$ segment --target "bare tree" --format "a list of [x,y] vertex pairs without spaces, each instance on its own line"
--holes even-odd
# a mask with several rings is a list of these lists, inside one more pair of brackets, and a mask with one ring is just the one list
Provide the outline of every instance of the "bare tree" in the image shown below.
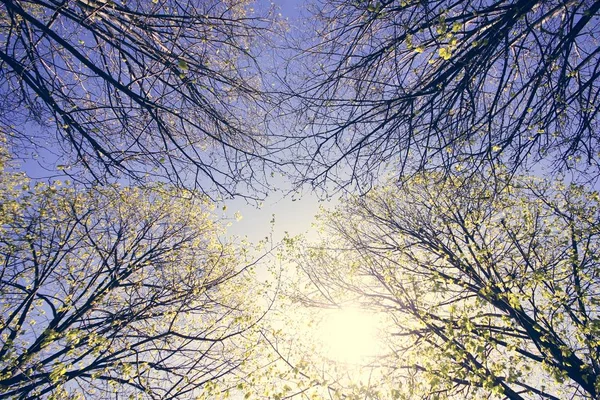
[[212,194],[234,195],[239,182],[259,191],[264,189],[263,170],[270,146],[261,127],[261,115],[267,101],[257,60],[261,45],[266,42],[273,25],[268,13],[252,9],[250,1],[227,1],[213,0],[191,1],[167,0],[148,1],[60,0],[37,1],[5,0],[0,11],[0,84],[2,96],[0,121],[5,132],[24,144],[27,151],[33,145],[58,153],[60,166],[70,174],[84,168],[95,182],[104,182],[112,177],[128,177],[138,182],[159,179]]
[[296,160],[301,180],[319,186],[331,182],[339,187],[356,186],[367,191],[377,176],[387,171],[400,180],[416,171],[435,169],[450,174],[460,170],[473,171],[502,163],[514,170],[544,160],[544,166],[556,172],[571,169],[585,171],[587,177],[597,177],[599,169],[598,111],[600,47],[598,43],[600,1],[549,1],[474,1],[324,0],[317,3],[309,27],[317,31],[317,43],[305,39],[298,55],[290,60],[295,65],[285,77],[292,89],[291,110],[302,122],[296,138],[304,155]]
[[248,284],[244,257],[219,240],[220,228],[211,216],[208,205],[196,196],[191,200],[184,199],[181,192],[162,187],[162,194],[142,189],[113,187],[83,192],[57,186],[36,185],[36,189],[25,189],[22,178],[3,172],[0,177],[2,187],[0,260],[0,398],[112,398],[116,395],[134,398],[191,398],[215,387],[220,378],[235,371],[249,357],[253,344],[244,337],[261,316],[259,302],[248,303],[252,286]]
[[427,175],[414,178],[399,192],[394,185],[374,190],[366,196],[347,201],[337,210],[322,217],[327,234],[323,242],[305,248],[294,258],[309,277],[314,291],[306,294],[308,300],[328,305],[351,300],[388,316],[387,338],[388,352],[373,362],[383,378],[376,390],[389,395],[375,398],[420,398],[427,399],[496,397],[511,399],[538,398],[542,399],[597,398],[600,385],[599,310],[600,275],[598,251],[600,244],[600,207],[598,194],[578,188],[517,177],[499,194],[487,188],[484,180],[449,179],[440,184]]

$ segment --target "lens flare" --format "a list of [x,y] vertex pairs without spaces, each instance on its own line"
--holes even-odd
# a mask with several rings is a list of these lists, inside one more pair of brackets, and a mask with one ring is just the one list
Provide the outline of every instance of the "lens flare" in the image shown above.
[[377,316],[359,308],[349,307],[329,312],[325,315],[318,329],[318,336],[323,344],[325,356],[333,361],[342,362],[353,364],[359,364],[365,362],[370,358],[377,356],[380,349],[380,344],[377,335],[378,321]]

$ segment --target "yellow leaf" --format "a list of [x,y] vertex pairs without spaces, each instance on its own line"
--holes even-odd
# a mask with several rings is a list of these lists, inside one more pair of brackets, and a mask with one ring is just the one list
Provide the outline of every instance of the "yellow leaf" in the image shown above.
[[450,49],[443,47],[445,48],[440,48],[438,51],[439,55],[442,59],[446,60],[450,59],[452,54],[451,53]]

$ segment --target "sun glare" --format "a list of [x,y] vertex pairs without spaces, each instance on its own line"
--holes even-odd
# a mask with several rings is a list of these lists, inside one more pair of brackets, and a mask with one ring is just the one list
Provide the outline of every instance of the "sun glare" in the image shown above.
[[367,361],[370,358],[376,356],[380,347],[380,343],[377,337],[378,320],[375,314],[357,308],[350,307],[332,311],[327,313],[324,317],[319,327],[318,334],[324,347],[325,356],[335,361],[356,364]]

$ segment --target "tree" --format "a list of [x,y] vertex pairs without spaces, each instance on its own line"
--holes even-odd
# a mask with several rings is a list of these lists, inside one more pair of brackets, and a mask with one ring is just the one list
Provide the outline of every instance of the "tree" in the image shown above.
[[252,351],[251,328],[260,317],[261,308],[251,284],[250,264],[234,247],[220,242],[221,228],[211,215],[209,203],[194,195],[162,185],[151,189],[111,186],[82,191],[70,186],[37,184],[31,189],[23,176],[2,170],[1,174],[0,241],[0,398],[114,398],[116,392],[122,398],[188,398],[213,391],[220,378],[235,371]]
[[292,89],[291,113],[299,114],[306,126],[297,135],[303,156],[296,159],[301,179],[319,187],[331,182],[339,187],[355,186],[366,192],[377,177],[389,172],[398,179],[405,179],[416,171],[435,170],[451,174],[458,170],[475,171],[502,163],[514,170],[540,162],[555,172],[570,169],[584,171],[587,179],[599,174],[598,102],[600,49],[598,45],[600,1],[548,1],[428,1],[368,0],[362,1],[322,0],[313,14],[311,29],[317,31],[317,40],[304,40],[300,55],[291,59],[296,66],[286,78]]
[[176,0],[134,1],[81,0],[75,1],[34,1],[6,0],[0,13],[1,29],[0,50],[2,101],[0,120],[4,130],[28,151],[33,146],[58,154],[60,166],[67,173],[75,174],[82,169],[90,173],[92,182],[107,182],[113,177],[127,177],[142,183],[151,180],[165,180],[182,187],[197,189],[210,194],[234,195],[239,182],[261,191],[265,187],[260,178],[270,145],[261,130],[261,112],[269,98],[262,89],[261,72],[256,60],[260,49],[256,41],[265,42],[273,25],[268,14],[260,15],[251,8],[249,1],[234,2],[215,0],[189,2]]
[[581,398],[596,399],[600,390],[600,328],[598,295],[600,288],[600,199],[597,192],[589,192],[579,186],[518,177],[498,193],[488,187],[484,178],[467,180],[457,178],[440,181],[432,174],[415,176],[400,192],[394,185],[377,188],[366,196],[349,199],[336,210],[321,217],[326,239],[317,244],[301,247],[294,258],[313,286],[312,292],[305,292],[306,300],[319,305],[352,301],[388,317],[387,333],[389,352],[375,362],[383,378],[373,385],[386,394],[372,398],[482,398],[497,397],[511,399],[535,398],[548,399]]

